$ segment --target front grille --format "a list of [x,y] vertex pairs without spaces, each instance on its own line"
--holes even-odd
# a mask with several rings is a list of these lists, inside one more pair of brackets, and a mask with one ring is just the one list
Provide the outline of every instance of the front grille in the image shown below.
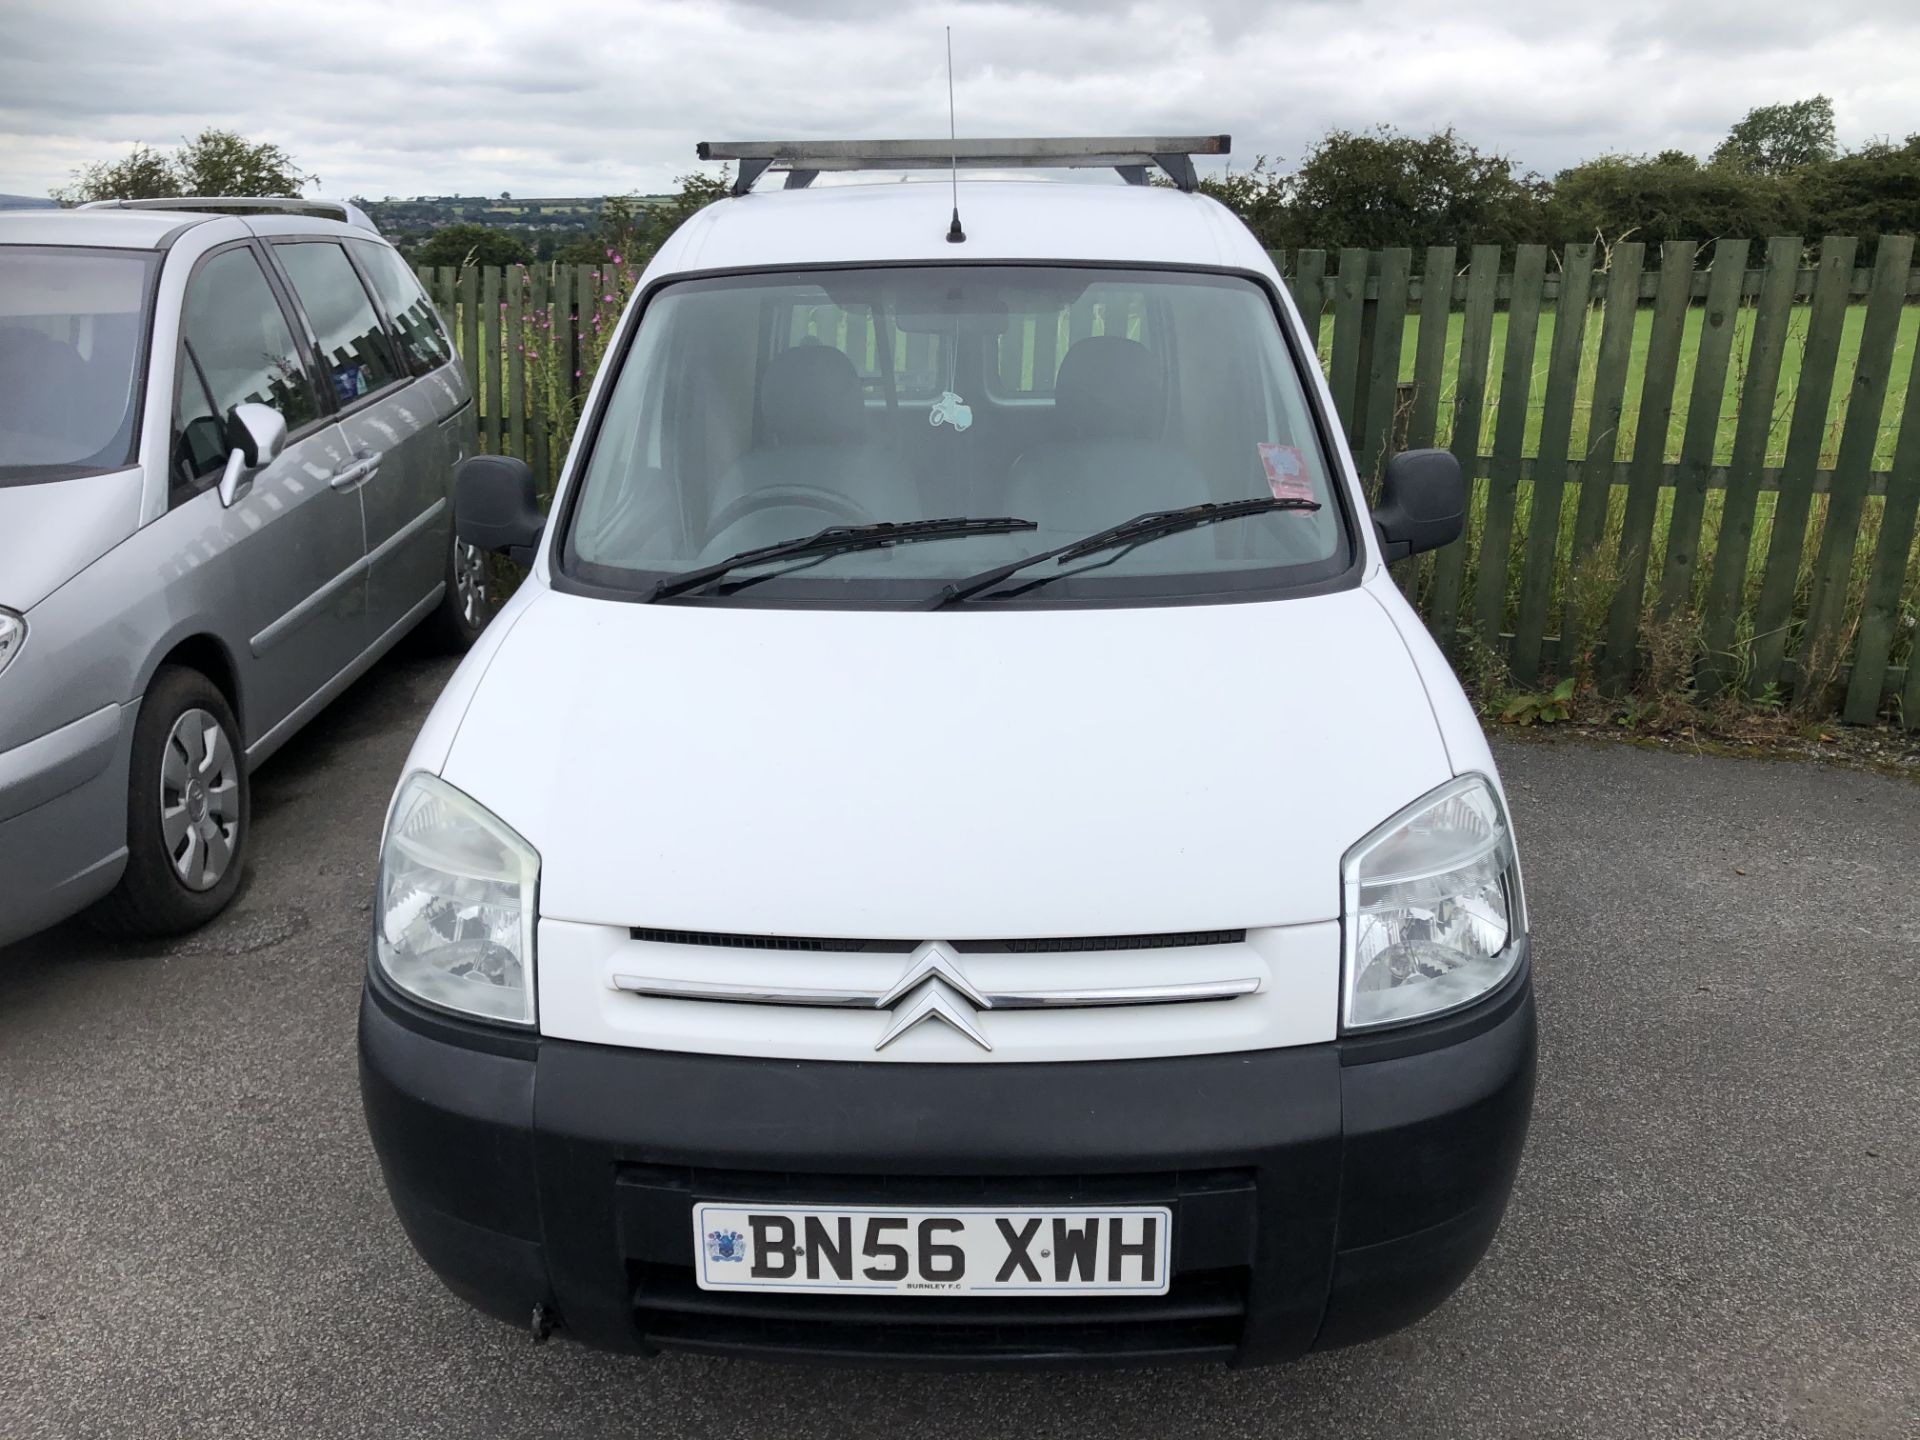
[[1246,1307],[1247,1271],[1237,1270],[1180,1274],[1165,1296],[913,1297],[766,1295],[700,1291],[687,1268],[642,1265],[633,1271],[635,1320],[648,1345],[719,1352],[768,1352],[867,1360],[1038,1360],[1084,1358],[1224,1358],[1238,1345]]
[[[1238,1345],[1246,1309],[1256,1214],[1252,1175],[1241,1170],[1039,1176],[821,1175],[620,1163],[615,1174],[636,1325],[646,1343],[664,1348],[910,1363],[917,1360],[1004,1362],[1113,1358],[1135,1360],[1228,1357]],[[691,1205],[705,1199],[779,1204],[1034,1206],[1166,1204],[1173,1208],[1175,1249],[1167,1295],[1080,1295],[952,1297],[766,1294],[701,1291],[695,1282]]]
[[873,953],[910,953],[917,942],[897,940],[867,940],[775,935],[753,935],[664,929],[649,927],[630,927],[630,939],[657,943],[724,948],[794,952]]
[[[956,952],[970,954],[1078,953],[1181,948],[1242,943],[1247,936],[1244,928],[1158,934],[993,939],[950,942]],[[854,953],[911,953],[920,941],[899,939],[844,939],[782,935],[757,935],[665,929],[652,927],[630,927],[630,939],[657,943],[768,951]]]
[[960,953],[1069,953],[1185,948],[1243,943],[1247,935],[1244,929],[1155,934],[953,942],[953,948]]

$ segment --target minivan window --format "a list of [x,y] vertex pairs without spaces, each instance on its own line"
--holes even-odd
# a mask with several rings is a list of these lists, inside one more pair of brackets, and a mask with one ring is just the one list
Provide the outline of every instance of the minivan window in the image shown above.
[[401,369],[366,291],[341,245],[329,242],[290,242],[278,244],[276,251],[313,330],[330,388],[339,405],[346,406],[402,378]]
[[0,485],[70,477],[128,466],[135,458],[151,292],[159,256],[150,252],[0,245]]
[[214,254],[199,266],[189,283],[182,318],[182,362],[178,368],[174,430],[173,481],[183,487],[220,469],[233,445],[230,422],[234,406],[247,402],[266,404],[280,411],[292,432],[318,419],[318,408],[298,343],[252,249],[242,246]]
[[1318,509],[1270,510],[1054,565],[980,598],[1028,603],[1130,603],[1286,591],[1342,576],[1355,552],[1342,500],[1269,294],[1253,279],[1220,274],[1059,266],[930,266],[793,272],[672,282],[650,299],[597,428],[562,534],[562,573],[589,585],[647,593],[676,574],[831,527],[954,517],[1020,517],[1034,528],[960,535],[733,569],[719,582],[685,591],[695,601],[749,604],[901,604],[927,599],[945,582],[1065,544],[1141,513],[1265,497],[1319,501]]
[[446,364],[452,358],[452,348],[422,288],[404,260],[389,246],[357,242],[355,247],[381,301],[392,320],[403,355],[412,374],[423,377]]

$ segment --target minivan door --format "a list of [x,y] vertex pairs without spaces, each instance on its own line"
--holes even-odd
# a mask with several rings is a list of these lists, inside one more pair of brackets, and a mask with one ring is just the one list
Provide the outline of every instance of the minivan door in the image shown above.
[[338,407],[338,421],[356,461],[367,467],[358,485],[366,522],[370,635],[375,641],[413,615],[447,576],[450,519],[444,461],[429,387],[415,383],[389,337],[367,289],[341,241],[316,237],[276,239],[273,249],[304,312],[319,351],[323,377]]
[[[352,466],[346,437],[320,406],[306,354],[250,243],[239,242],[200,259],[187,285],[181,323],[169,470],[169,511],[154,524],[170,533],[164,549],[180,566],[198,571],[210,606],[235,619],[234,634],[245,637],[248,654],[240,656],[243,721],[249,746],[270,731],[355,659],[368,644],[362,508],[353,486],[332,483]],[[233,408],[243,402],[268,404],[281,412],[290,432],[281,455],[254,475],[231,508],[223,506],[216,487],[233,446]]]

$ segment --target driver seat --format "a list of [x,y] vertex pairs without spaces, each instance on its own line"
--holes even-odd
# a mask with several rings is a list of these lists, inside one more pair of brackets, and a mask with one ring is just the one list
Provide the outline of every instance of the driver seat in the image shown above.
[[839,350],[813,342],[774,355],[763,372],[758,398],[760,442],[728,470],[715,492],[709,517],[716,520],[732,508],[734,517],[725,526],[728,551],[759,543],[769,543],[852,519],[848,514],[793,499],[756,507],[748,497],[775,489],[796,486],[836,495],[870,519],[898,519],[907,494],[883,447],[871,440],[861,382],[852,360]]

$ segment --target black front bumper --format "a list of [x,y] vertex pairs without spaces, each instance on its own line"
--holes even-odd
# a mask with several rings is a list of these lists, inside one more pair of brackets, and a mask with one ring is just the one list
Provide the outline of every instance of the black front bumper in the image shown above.
[[[526,1326],[540,1305],[575,1339],[613,1350],[690,1349],[808,1359],[961,1365],[1215,1358],[1255,1364],[1381,1335],[1424,1315],[1455,1289],[1486,1250],[1504,1210],[1528,1126],[1535,1062],[1535,1010],[1526,962],[1498,994],[1468,1011],[1403,1031],[1303,1048],[1137,1061],[936,1066],[762,1060],[631,1050],[514,1035],[423,1011],[371,973],[360,1016],[361,1087],[372,1137],[402,1223],[422,1257],[456,1293],[499,1319]],[[1172,1286],[1165,1297],[930,1298],[732,1294],[698,1290],[690,1207],[696,1200],[1027,1205],[1103,1203],[1167,1204],[1174,1210]]]

